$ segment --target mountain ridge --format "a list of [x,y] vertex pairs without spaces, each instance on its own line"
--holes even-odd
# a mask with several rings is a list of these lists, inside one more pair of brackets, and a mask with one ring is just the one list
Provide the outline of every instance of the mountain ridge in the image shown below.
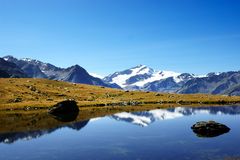
[[[181,84],[197,76],[193,74],[185,73],[179,73],[171,71],[167,71],[155,70],[145,65],[138,65],[138,66],[111,74],[102,79],[109,83],[115,83],[122,87],[123,89],[130,90],[141,90],[148,91],[167,92],[174,92],[178,89],[179,89]],[[164,87],[165,84],[172,84],[167,86],[169,88]]]
[[85,84],[102,86],[112,88],[116,88],[121,89],[118,85],[114,84],[110,84],[101,80],[100,78],[97,78],[90,75],[85,69],[78,65],[74,65],[67,68],[63,68],[57,67],[49,63],[45,63],[38,60],[28,58],[18,59],[12,56],[6,56],[2,58],[7,62],[13,63],[21,69],[31,78],[46,78],[52,80],[58,80],[70,82],[75,83],[80,83]]
[[[200,75],[200,76],[190,73],[180,73],[172,71],[156,70],[149,67],[145,65],[138,65],[134,67],[113,73],[103,78],[99,78],[95,77],[90,74],[83,68],[77,64],[66,68],[61,68],[51,64],[28,58],[18,59],[12,56],[6,56],[1,59],[2,66],[0,70],[0,76],[4,78],[12,77],[16,77],[45,78],[52,80],[58,80],[70,82],[75,83],[81,83],[85,84],[102,86],[111,88],[115,88],[127,90],[137,90],[144,91],[163,92],[172,93],[191,94],[195,93],[214,94],[236,95],[240,95],[240,71],[218,72],[211,72],[206,75]],[[13,66],[7,69],[6,66]],[[14,72],[18,72],[14,74]]]
[[115,83],[122,87],[123,89],[128,90],[137,90],[148,91],[161,92],[176,93],[191,94],[195,93],[216,94],[240,95],[240,71],[218,72],[211,72],[206,75],[197,75],[190,73],[179,73],[171,71],[163,71],[155,70],[145,65],[138,65],[138,66],[116,72],[105,77],[103,80],[109,83]]

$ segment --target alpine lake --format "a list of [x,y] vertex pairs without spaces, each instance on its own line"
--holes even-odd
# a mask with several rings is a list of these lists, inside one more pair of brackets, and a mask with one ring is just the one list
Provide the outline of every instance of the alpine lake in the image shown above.
[[[72,119],[64,119],[52,116],[44,112],[40,113],[36,112],[31,113],[27,112],[6,112],[0,113],[0,160],[97,160],[167,160],[230,160],[240,160],[240,106],[208,106],[204,107],[178,107],[163,109],[157,109],[135,112],[122,112],[100,116],[93,117],[89,119],[82,111]],[[230,128],[230,132],[215,136],[209,136],[199,135],[193,132],[191,128],[194,123],[201,121],[209,121],[209,120],[218,122],[224,124]]]

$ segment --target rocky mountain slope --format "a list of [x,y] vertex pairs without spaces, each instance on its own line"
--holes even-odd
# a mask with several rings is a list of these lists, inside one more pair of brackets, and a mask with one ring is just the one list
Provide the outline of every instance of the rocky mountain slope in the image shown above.
[[6,61],[2,58],[0,58],[0,78],[18,78],[22,77],[24,78],[28,77],[27,74],[25,74],[23,70],[20,68],[14,63]]
[[[51,64],[42,62],[37,60],[26,58],[22,59],[18,59],[11,56],[7,56],[3,57],[3,59],[8,62],[13,64],[21,69],[23,73],[32,78],[45,78],[53,80],[58,80],[76,83],[80,83],[84,84],[95,85],[113,88],[121,88],[117,85],[104,82],[99,78],[94,77],[89,74],[86,70],[78,65],[75,65],[67,68],[63,68],[57,67]],[[25,77],[23,76],[18,76],[21,77]]]
[[185,94],[192,93],[198,93],[217,94],[224,94],[235,95],[239,95],[240,75],[240,71],[236,72],[230,71],[232,72],[226,72],[218,74],[209,74],[205,77],[192,79],[187,82],[182,86],[180,90],[176,91],[179,93],[183,93]]

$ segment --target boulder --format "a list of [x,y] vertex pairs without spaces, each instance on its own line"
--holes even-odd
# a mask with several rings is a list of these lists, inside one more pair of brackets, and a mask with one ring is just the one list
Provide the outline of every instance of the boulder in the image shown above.
[[79,111],[79,109],[77,105],[76,101],[72,100],[65,100],[67,101],[63,101],[58,103],[49,109],[49,113],[56,119],[60,120],[61,121],[72,121],[76,119],[78,115]]
[[78,105],[77,107],[77,102],[73,100],[66,100],[61,102],[60,102],[56,104],[52,107],[49,109],[49,113],[63,113],[63,114],[71,112],[78,112],[79,110]]
[[223,124],[213,121],[202,121],[198,122],[191,127],[191,128],[195,134],[199,137],[215,137],[221,135],[230,131],[230,128]]

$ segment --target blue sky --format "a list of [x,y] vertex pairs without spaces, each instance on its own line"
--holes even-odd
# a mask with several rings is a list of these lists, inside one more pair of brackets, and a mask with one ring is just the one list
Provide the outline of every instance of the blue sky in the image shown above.
[[187,72],[199,74],[203,74],[214,71],[219,71],[240,70],[240,0],[0,0],[0,56],[8,55],[12,55],[18,58],[28,57],[51,63],[61,67],[67,67],[76,64],[80,65],[89,71],[104,75],[140,64],[144,64],[156,69],[163,70],[171,70],[179,72]]

